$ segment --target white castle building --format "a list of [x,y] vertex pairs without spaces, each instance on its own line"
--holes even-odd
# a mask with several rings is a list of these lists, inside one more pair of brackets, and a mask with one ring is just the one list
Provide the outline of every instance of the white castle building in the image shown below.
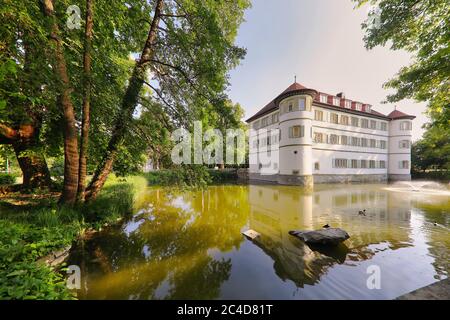
[[258,112],[247,120],[250,126],[249,149],[249,176],[251,180],[261,180],[275,182],[282,184],[311,186],[315,183],[342,182],[361,182],[395,180],[410,180],[412,121],[415,117],[396,110],[386,116],[372,109],[369,104],[347,99],[343,93],[331,95],[294,83]]

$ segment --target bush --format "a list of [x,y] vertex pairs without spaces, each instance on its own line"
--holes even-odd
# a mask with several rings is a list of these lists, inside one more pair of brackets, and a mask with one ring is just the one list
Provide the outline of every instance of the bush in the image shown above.
[[210,169],[209,174],[213,183],[218,183],[233,182],[237,180],[238,178],[237,174],[237,170],[231,169],[225,169],[223,170],[211,170]]
[[4,173],[0,173],[0,185],[7,185],[14,184],[16,180],[16,176],[12,174]]
[[204,166],[198,165],[181,166],[173,169],[167,170],[162,170],[149,172],[144,174],[145,177],[150,185],[158,185],[165,186],[169,185],[181,187],[203,187],[207,185],[211,182],[211,178],[208,171]]

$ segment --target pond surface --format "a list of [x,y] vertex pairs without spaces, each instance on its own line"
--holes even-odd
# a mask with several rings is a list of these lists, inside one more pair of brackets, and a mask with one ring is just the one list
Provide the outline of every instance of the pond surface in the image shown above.
[[[149,187],[136,202],[135,214],[132,219],[119,226],[105,230],[79,247],[72,256],[70,263],[79,265],[82,270],[82,288],[78,293],[79,299],[390,299],[448,277],[450,244],[450,197],[445,194],[436,195],[418,192],[400,192],[385,184],[357,184],[349,185],[335,184],[331,185],[317,185],[309,192],[298,187],[257,185],[234,185],[212,186],[205,190],[179,193],[166,189]],[[291,230],[321,228],[324,224],[345,229],[352,236],[343,245],[332,249],[311,248],[287,233]],[[380,270],[380,289],[369,289],[367,284],[371,269],[375,266]],[[252,229],[262,234],[256,240],[248,240],[240,232]],[[359,215],[358,211],[366,208],[366,216]]]

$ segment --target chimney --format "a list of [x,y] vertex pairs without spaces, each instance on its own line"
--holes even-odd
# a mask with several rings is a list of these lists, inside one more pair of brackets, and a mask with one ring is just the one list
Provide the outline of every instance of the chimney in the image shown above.
[[345,99],[345,93],[344,92],[340,92],[339,94],[338,92],[336,96],[340,98]]

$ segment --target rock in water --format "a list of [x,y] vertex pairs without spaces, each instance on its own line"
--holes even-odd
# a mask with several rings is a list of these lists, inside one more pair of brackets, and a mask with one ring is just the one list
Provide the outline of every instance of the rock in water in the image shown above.
[[290,235],[297,237],[302,240],[306,243],[309,244],[332,245],[336,245],[350,238],[349,234],[346,231],[339,228],[328,228],[320,230],[312,231],[289,231]]

